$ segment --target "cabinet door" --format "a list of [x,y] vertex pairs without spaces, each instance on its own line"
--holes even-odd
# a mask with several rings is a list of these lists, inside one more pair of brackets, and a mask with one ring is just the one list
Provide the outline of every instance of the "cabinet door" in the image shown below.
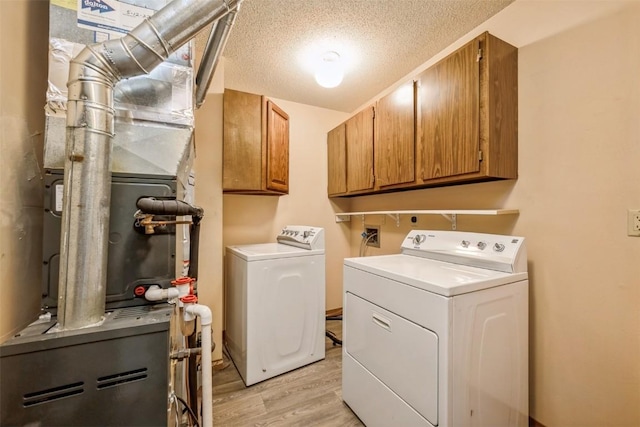
[[376,125],[375,152],[375,166],[376,186],[381,187],[406,183],[411,183],[415,181],[415,148],[414,127],[415,123],[414,104],[414,83],[412,81],[404,84],[394,91],[377,102],[375,121]]
[[346,122],[347,171],[347,190],[350,192],[373,189],[373,158],[374,124],[374,109],[373,107],[364,109]]
[[418,99],[419,109],[418,117],[419,135],[418,145],[421,149],[422,171],[422,180],[446,177],[476,172],[480,170],[479,125],[479,64],[478,60],[479,42],[475,40],[423,72],[419,77]]
[[262,176],[262,115],[261,96],[232,90],[225,90],[223,103],[224,107],[223,134],[223,190],[261,190]]
[[267,122],[266,175],[266,188],[270,190],[288,193],[289,161],[289,118],[287,114],[275,104],[271,101],[267,101]]
[[483,51],[482,58],[480,62],[480,148],[483,153],[481,167],[487,176],[513,179],[517,178],[518,144],[518,50],[513,46],[489,34],[489,32],[479,37],[480,45]]
[[347,190],[346,155],[346,125],[343,123],[334,129],[328,132],[327,140],[328,174],[328,196],[344,194]]

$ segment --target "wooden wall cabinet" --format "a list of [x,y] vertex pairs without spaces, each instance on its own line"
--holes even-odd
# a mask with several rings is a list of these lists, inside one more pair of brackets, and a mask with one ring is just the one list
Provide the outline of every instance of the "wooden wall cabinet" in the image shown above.
[[[421,73],[414,82],[409,82],[377,101],[375,112],[375,137],[373,141],[375,156],[375,186],[351,188],[349,175],[354,168],[361,173],[369,168],[368,158],[359,164],[361,157],[349,152],[360,149],[350,145],[349,124],[355,117],[346,122],[346,149],[347,191],[328,192],[330,196],[343,195],[347,196],[500,179],[517,179],[517,119],[518,113],[517,48],[487,33],[484,33]],[[329,170],[336,160],[329,157]]]
[[224,94],[223,113],[223,191],[228,193],[277,195],[288,194],[289,185],[289,117],[283,110],[270,100],[263,96],[227,89]]
[[327,140],[328,166],[328,195],[331,196],[343,195],[347,193],[346,156],[346,124],[344,122],[334,129],[328,132]]
[[384,190],[396,187],[402,188],[408,184],[413,184],[416,179],[415,169],[416,151],[414,126],[415,120],[415,93],[414,82],[410,81],[404,84],[389,94],[377,101],[375,121],[376,134],[375,139],[375,165],[376,189]]
[[430,185],[446,184],[459,182],[517,178],[517,48],[485,32],[418,76],[417,103],[417,151],[420,157],[418,162],[420,173],[418,183]]
[[329,196],[362,194],[373,190],[374,184],[373,164],[374,160],[374,120],[375,108],[371,106],[361,111],[328,133],[327,145],[328,155],[328,192]]
[[374,188],[374,176],[373,171],[374,151],[374,117],[375,111],[373,107],[368,107],[346,121],[347,187],[349,193],[371,190]]

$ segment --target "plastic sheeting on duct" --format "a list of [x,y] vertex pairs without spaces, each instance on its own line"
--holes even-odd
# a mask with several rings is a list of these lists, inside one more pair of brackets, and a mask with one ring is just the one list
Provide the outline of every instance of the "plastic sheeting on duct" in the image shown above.
[[[179,48],[147,75],[143,75],[120,81],[114,87],[115,131],[112,142],[112,172],[127,174],[174,176],[181,187],[186,187],[186,181],[193,158],[193,127],[194,123],[193,90],[193,41],[189,42]],[[95,32],[78,26],[77,12],[51,3],[50,8],[50,30],[48,84],[45,109],[46,117],[46,127],[43,164],[46,169],[63,169],[65,161],[67,100],[68,93],[69,63],[86,45],[94,42]],[[170,0],[135,0],[130,3],[153,10],[157,10],[168,4]]]
[[[136,120],[181,126],[192,127],[194,123],[193,104],[193,69],[189,66],[166,61],[161,63],[149,73],[118,82],[114,88],[114,107],[117,120],[130,122]],[[67,109],[69,66],[72,59],[84,49],[85,45],[52,36],[49,41],[49,61],[48,84],[45,109],[47,116],[60,117],[65,118]]]

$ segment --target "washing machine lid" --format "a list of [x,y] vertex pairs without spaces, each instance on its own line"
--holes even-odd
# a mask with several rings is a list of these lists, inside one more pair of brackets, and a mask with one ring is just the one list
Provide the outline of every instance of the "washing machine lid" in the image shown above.
[[430,292],[449,297],[524,280],[528,277],[526,272],[516,273],[510,273],[480,268],[403,254],[397,254],[354,258],[348,258],[344,260],[344,266],[358,269]]
[[284,244],[276,243],[263,243],[261,244],[237,245],[227,247],[227,252],[235,255],[247,261],[254,261],[275,259],[297,257],[324,254],[324,249],[320,249],[310,250]]

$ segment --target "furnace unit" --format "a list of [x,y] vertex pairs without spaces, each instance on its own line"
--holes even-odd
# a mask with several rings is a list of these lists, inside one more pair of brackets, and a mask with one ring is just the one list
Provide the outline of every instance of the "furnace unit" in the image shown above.
[[[176,274],[176,247],[175,224],[157,228],[153,235],[145,234],[144,228],[134,216],[137,210],[136,201],[143,197],[175,198],[176,190],[176,177],[165,176],[113,174],[111,188],[111,205],[107,264],[106,309],[150,304],[144,297],[144,293],[149,286],[157,285],[163,288],[169,287]],[[43,239],[43,275],[42,304],[43,310],[55,313],[57,307],[62,204],[63,170],[47,170],[45,176]]]
[[47,332],[56,324],[55,320],[43,318],[0,347],[0,426],[30,425],[99,426],[158,426],[167,424],[170,327],[172,308],[166,304],[160,306],[131,307],[107,312],[105,322],[100,326],[65,332]]
[[[197,276],[196,247],[202,210],[186,202],[193,190],[193,104],[201,105],[242,0],[85,0],[76,2],[50,2],[49,67],[43,161],[45,172],[45,196],[43,260],[42,307],[41,317],[0,347],[0,425],[128,426],[182,424],[187,416],[200,418],[191,422],[206,427],[212,425],[211,370],[211,310],[197,301],[195,280]],[[197,76],[193,74],[191,38],[213,22]],[[193,276],[176,278],[177,269],[187,270]],[[183,231],[184,245],[176,245],[176,232]],[[202,388],[202,410],[198,409],[197,386]],[[201,344],[198,348],[196,323],[200,328]],[[189,224],[189,234],[176,224]]]

